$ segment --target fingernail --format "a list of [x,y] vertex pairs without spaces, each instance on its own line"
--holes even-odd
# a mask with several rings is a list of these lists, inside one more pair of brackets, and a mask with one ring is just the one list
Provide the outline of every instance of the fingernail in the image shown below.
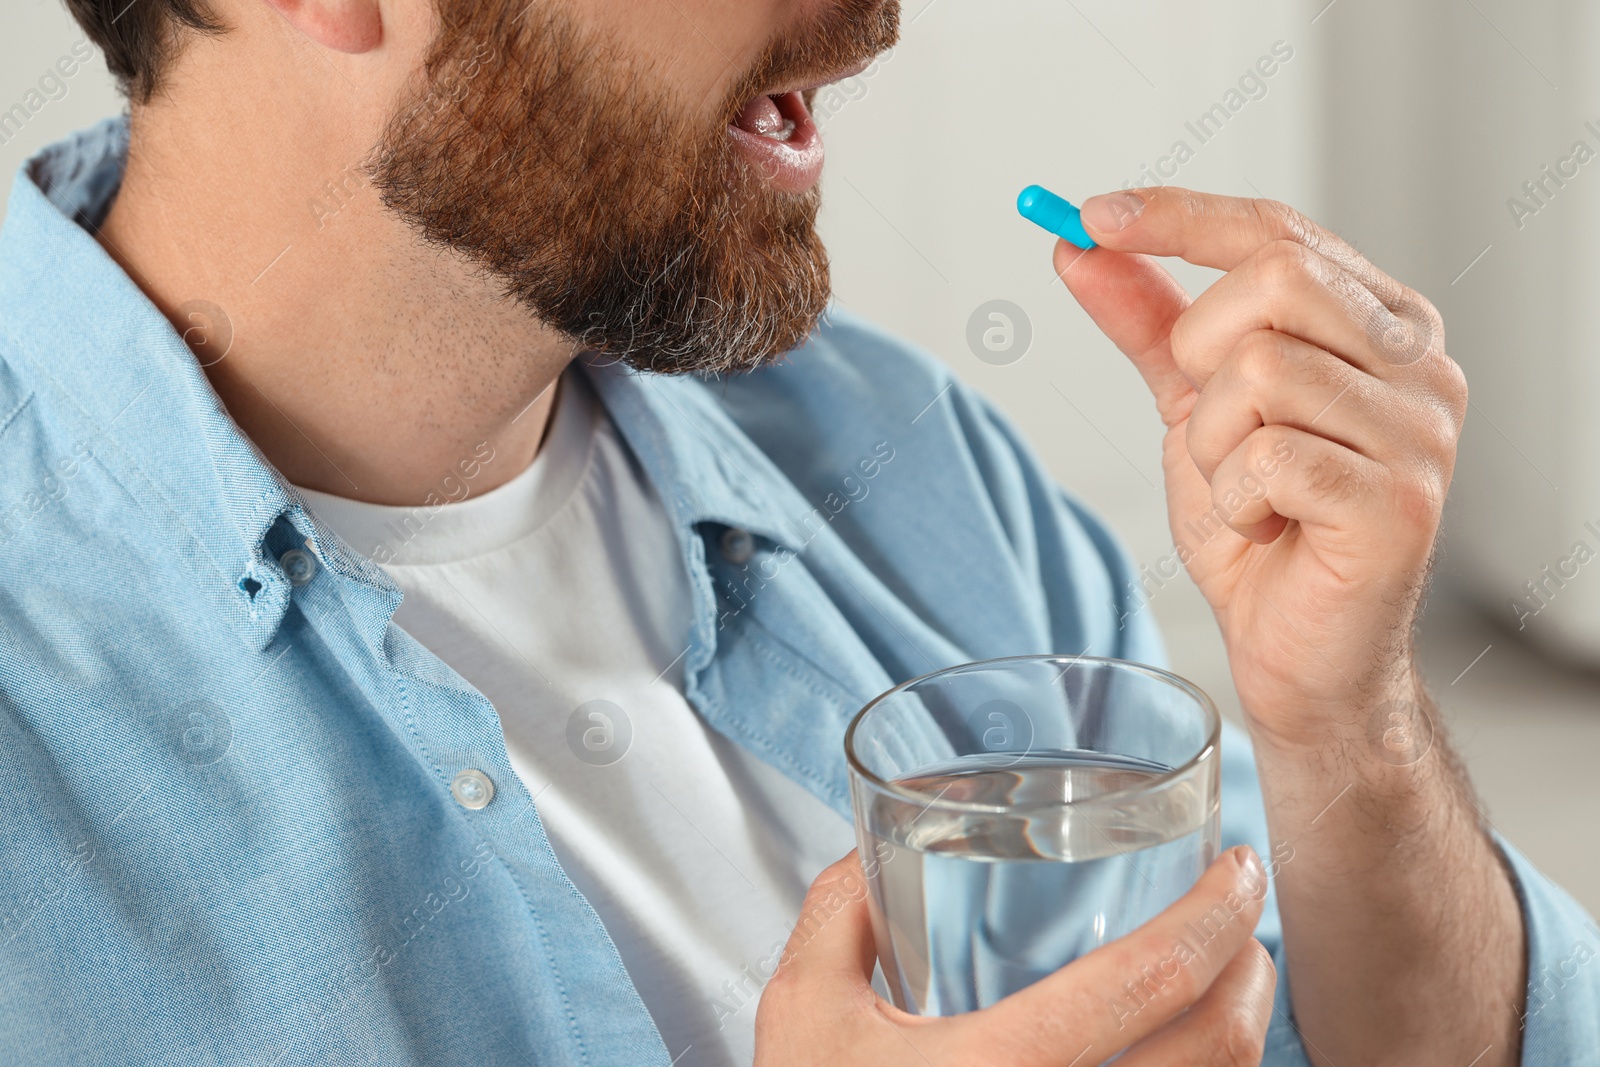
[[1247,845],[1239,845],[1230,850],[1234,854],[1234,858],[1250,882],[1254,883],[1265,877],[1265,871],[1260,859],[1254,849]]
[[1098,195],[1086,200],[1081,209],[1082,220],[1090,229],[1105,233],[1123,230],[1138,219],[1145,206],[1143,198],[1133,191],[1121,191],[1116,193]]

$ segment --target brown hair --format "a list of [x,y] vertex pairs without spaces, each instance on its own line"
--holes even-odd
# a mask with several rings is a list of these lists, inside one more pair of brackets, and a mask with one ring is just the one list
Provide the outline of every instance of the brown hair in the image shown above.
[[133,102],[146,103],[157,89],[165,66],[176,52],[185,29],[211,34],[223,33],[225,27],[207,11],[202,0],[64,0],[66,6],[90,39],[101,50],[123,93]]

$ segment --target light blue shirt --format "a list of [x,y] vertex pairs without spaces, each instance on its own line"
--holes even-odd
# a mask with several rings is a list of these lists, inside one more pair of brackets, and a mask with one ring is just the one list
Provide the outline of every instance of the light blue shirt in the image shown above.
[[[563,871],[508,760],[494,707],[390,620],[401,594],[381,569],[337,540],[231,421],[181,337],[84,228],[100,224],[121,180],[127,123],[113,119],[39,154],[17,178],[0,241],[0,1040],[0,1061],[23,1064],[581,1064],[666,1067],[670,1059],[599,918]],[[694,595],[693,641],[684,659],[686,698],[709,724],[849,817],[842,735],[854,711],[896,682],[960,661],[1053,650],[1162,662],[1160,638],[1136,599],[1135,569],[1104,527],[1049,477],[1006,421],[932,359],[836,309],[815,337],[783,364],[725,381],[661,377],[588,366],[603,403],[670,512]],[[1524,1064],[1600,1063],[1600,932],[1566,895],[1508,848],[1527,922],[1531,975]],[[1271,855],[1248,743],[1230,729],[1224,749],[1223,839]],[[1267,1062],[1305,1063],[1292,1023],[1279,919],[1271,897],[1258,931],[1282,975]],[[496,783],[493,801],[474,811],[451,797],[451,780],[471,767]],[[732,563],[720,547],[729,527],[752,533],[754,558]]]

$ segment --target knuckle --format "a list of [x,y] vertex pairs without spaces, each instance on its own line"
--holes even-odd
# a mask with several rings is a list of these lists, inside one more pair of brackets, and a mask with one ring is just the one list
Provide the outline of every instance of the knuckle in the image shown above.
[[1251,200],[1251,207],[1266,231],[1276,236],[1289,237],[1293,235],[1292,221],[1295,211],[1283,202],[1265,198],[1256,198]]
[[1178,954],[1171,943],[1162,950],[1148,954],[1146,958],[1160,980],[1156,994],[1184,1007],[1192,1005],[1204,994],[1209,985],[1207,972],[1211,963],[1210,955],[1216,951],[1215,945],[1203,945],[1193,949],[1193,955],[1186,957]]
[[1146,976],[1144,989],[1154,998],[1170,1000],[1184,1006],[1190,1005],[1204,992],[1194,959],[1178,952],[1178,943],[1169,935],[1153,933],[1140,938],[1132,947],[1124,963],[1128,974]]
[[1269,468],[1271,460],[1286,461],[1294,455],[1294,434],[1290,428],[1281,424],[1272,424],[1256,430],[1247,441],[1245,458],[1249,460],[1252,469],[1259,470]]
[[1383,328],[1385,355],[1390,362],[1403,365],[1432,357],[1442,357],[1444,352],[1444,325],[1442,317],[1434,306],[1418,292],[1397,283],[1397,293],[1388,295],[1379,294],[1387,312]]
[[1240,343],[1233,359],[1233,370],[1241,382],[1255,393],[1269,389],[1281,380],[1288,357],[1287,346],[1282,335],[1270,330],[1258,330],[1248,334]]
[[1153,931],[1136,932],[1106,946],[1108,951],[1116,952],[1111,965],[1118,971],[1135,972],[1143,965],[1159,959],[1171,948],[1169,935]]
[[1443,350],[1445,330],[1442,316],[1434,305],[1417,291],[1406,287],[1401,302],[1402,310],[1419,321],[1432,341],[1435,350]]
[[1444,494],[1431,472],[1420,471],[1415,474],[1398,478],[1394,490],[1395,511],[1400,522],[1407,528],[1430,529],[1436,525],[1442,512]]
[[1451,410],[1442,411],[1436,407],[1429,407],[1423,448],[1425,460],[1431,467],[1453,467],[1454,458],[1460,435],[1461,421]]
[[1373,454],[1376,459],[1387,464],[1414,462],[1423,469],[1452,464],[1461,423],[1452,410],[1450,402],[1430,388],[1426,391],[1413,390],[1401,392],[1397,395],[1383,394],[1394,415],[1382,448]]
[[[1199,967],[1192,964],[1177,968],[1178,972],[1172,979],[1168,980],[1165,988],[1181,1005],[1188,1006],[1194,1004],[1206,991],[1207,985],[1204,981]],[[1208,947],[1200,951],[1202,956],[1209,954],[1212,950]]]
[[1459,428],[1466,415],[1469,398],[1468,382],[1463,368],[1454,360],[1447,355],[1442,354],[1439,363],[1439,371],[1440,383],[1438,387],[1438,394],[1451,418],[1453,424],[1452,441],[1459,432]]
[[1315,229],[1308,219],[1297,210],[1282,202],[1269,199],[1254,199],[1251,203],[1255,214],[1264,231],[1277,239],[1285,240],[1308,246],[1314,242]]
[[1262,285],[1270,291],[1283,292],[1294,292],[1316,283],[1321,273],[1317,265],[1318,256],[1303,244],[1293,240],[1279,239],[1266,244],[1257,254],[1256,271]]
[[1427,311],[1427,320],[1431,335],[1434,340],[1435,350],[1443,353],[1446,343],[1445,339],[1446,335],[1445,323],[1442,316],[1430,302],[1424,301]]
[[1169,330],[1168,339],[1173,356],[1180,366],[1186,365],[1195,350],[1197,322],[1191,309],[1185,311],[1178,316]]
[[1397,280],[1379,270],[1367,260],[1352,249],[1353,265],[1366,269],[1356,272],[1361,279],[1361,284],[1369,290],[1377,300],[1387,308],[1397,312],[1405,308],[1413,290]]
[[1191,421],[1191,431],[1187,445],[1187,451],[1191,461],[1204,479],[1209,483],[1213,482],[1224,456],[1219,455],[1220,447],[1213,443],[1216,437],[1200,433],[1198,427]]
[[1182,217],[1199,218],[1209,213],[1206,196],[1194,190],[1176,186],[1157,186],[1157,196],[1166,202],[1165,206],[1170,210],[1176,211]]
[[1283,344],[1278,335],[1269,330],[1257,330],[1246,335],[1234,355],[1234,372],[1242,382],[1254,389],[1270,386],[1283,368]]

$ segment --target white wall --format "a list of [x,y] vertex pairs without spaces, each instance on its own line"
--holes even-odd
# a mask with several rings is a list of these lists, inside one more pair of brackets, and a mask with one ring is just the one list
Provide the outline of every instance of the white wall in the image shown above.
[[[70,77],[62,78],[56,62],[72,56],[74,46],[85,47],[86,39],[58,0],[9,0],[4,34],[0,34],[0,198],[8,196],[15,170],[33,152],[72,130],[123,110],[98,52]],[[18,105],[33,110],[21,124],[5,115]]]
[[[1373,0],[1344,0],[1327,21],[1340,61],[1333,66],[1326,116],[1331,216],[1376,259],[1430,295],[1446,317],[1450,352],[1468,372],[1473,403],[1462,445],[1444,573],[1468,588],[1496,619],[1538,643],[1590,664],[1600,663],[1600,565],[1569,565],[1562,585],[1548,584],[1548,609],[1526,618],[1510,602],[1521,597],[1528,611],[1540,608],[1523,587],[1583,543],[1599,554],[1600,531],[1600,421],[1594,414],[1600,395],[1600,300],[1595,299],[1600,263],[1600,85],[1594,60],[1600,49],[1596,7],[1576,0],[1528,4],[1507,0],[1424,0],[1401,6]],[[1571,154],[1580,139],[1596,155],[1560,188],[1550,181],[1542,208],[1521,186]],[[1518,220],[1507,204],[1514,197],[1539,210]]]

